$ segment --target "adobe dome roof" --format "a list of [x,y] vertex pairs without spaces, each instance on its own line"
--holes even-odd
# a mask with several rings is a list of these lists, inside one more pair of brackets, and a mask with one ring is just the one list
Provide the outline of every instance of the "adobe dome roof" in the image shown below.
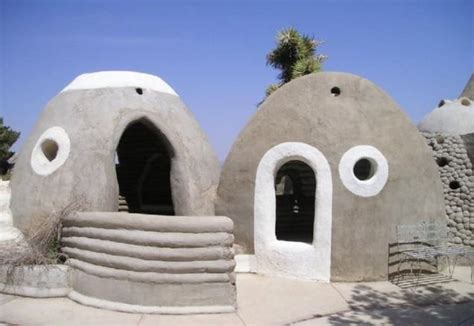
[[466,97],[463,97],[454,101],[446,100],[441,101],[440,106],[435,109],[424,117],[418,125],[418,129],[423,132],[434,133],[439,133],[453,135],[462,135],[474,132],[474,103]]

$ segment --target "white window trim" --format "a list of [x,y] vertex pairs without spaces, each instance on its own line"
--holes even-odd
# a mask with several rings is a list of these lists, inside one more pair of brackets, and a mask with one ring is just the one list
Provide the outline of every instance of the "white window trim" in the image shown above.
[[[255,253],[257,264],[257,272],[271,275],[311,279],[329,282],[330,278],[332,225],[332,179],[330,166],[324,155],[317,149],[307,144],[298,142],[287,142],[275,146],[266,152],[259,163],[256,176],[254,204],[254,231]],[[292,160],[299,160],[307,164],[313,169],[317,181],[315,199],[315,211],[313,237],[313,244],[298,242],[277,240],[275,231],[276,217],[276,204],[274,184],[276,173],[283,164]]]
[[[40,136],[33,149],[30,162],[34,172],[42,176],[46,176],[51,174],[64,164],[69,156],[70,150],[70,140],[65,130],[60,127],[56,126],[48,129]],[[51,140],[57,143],[58,147],[58,151],[56,156],[51,162],[47,159],[42,150],[41,145],[46,140]]]
[[[371,197],[377,195],[384,187],[388,179],[389,172],[389,168],[387,160],[383,154],[375,147],[367,145],[361,145],[350,148],[342,157],[339,164],[339,175],[342,182],[347,189],[358,196],[365,197]],[[367,180],[359,180],[354,174],[353,169],[357,161],[364,158],[369,159],[371,162],[376,164],[376,169],[374,175]]]

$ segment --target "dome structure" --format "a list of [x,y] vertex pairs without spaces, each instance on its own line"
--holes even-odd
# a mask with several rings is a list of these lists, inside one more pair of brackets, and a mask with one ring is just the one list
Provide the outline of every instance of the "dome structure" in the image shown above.
[[250,255],[249,260],[255,259],[257,273],[310,279],[351,281],[387,279],[388,245],[396,241],[396,229],[398,225],[443,221],[443,193],[436,166],[431,157],[431,152],[418,131],[393,100],[369,80],[346,73],[321,72],[298,78],[286,84],[268,97],[242,131],[233,145],[223,167],[217,194],[216,213],[230,217],[234,222],[235,241],[241,253]]
[[219,163],[206,137],[191,114],[171,87],[156,76],[134,72],[110,71],[80,75],[48,103],[20,151],[11,182],[12,194],[11,205],[15,226],[25,231],[32,219],[41,219],[75,201],[84,202],[87,210],[104,211],[118,211],[118,192],[125,197],[131,212],[173,215],[214,215],[213,203],[219,175]]
[[445,203],[445,212],[449,228],[449,241],[457,245],[461,244],[470,248],[474,247],[474,172],[473,168],[474,162],[474,75],[471,76],[459,98],[454,100],[442,100],[437,108],[425,116],[418,126],[432,150],[434,160],[437,164],[443,187]]
[[418,126],[420,131],[433,134],[438,133],[449,135],[462,135],[472,133],[474,133],[474,104],[472,100],[466,97],[462,97],[453,101],[447,100],[442,100],[439,106],[431,112],[426,115],[421,121]]
[[[220,169],[218,161],[206,137],[193,117],[173,89],[158,77],[134,72],[100,72],[79,76],[58,95],[49,102],[19,153],[11,181],[11,207],[14,225],[28,235],[33,228],[52,216],[60,216],[62,224],[61,238],[62,250],[72,271],[68,296],[77,302],[97,307],[130,312],[179,314],[229,312],[235,310],[235,283],[233,250],[232,221],[225,217],[214,216],[214,203]],[[82,212],[70,211],[71,207]]]

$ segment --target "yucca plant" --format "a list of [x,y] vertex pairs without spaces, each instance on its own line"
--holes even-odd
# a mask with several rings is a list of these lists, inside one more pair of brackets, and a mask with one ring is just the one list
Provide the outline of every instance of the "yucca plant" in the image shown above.
[[301,34],[294,28],[290,27],[278,32],[277,37],[277,45],[271,52],[267,54],[267,64],[282,71],[278,76],[279,83],[270,85],[266,91],[266,96],[268,96],[284,84],[295,78],[312,73],[320,71],[322,67],[322,63],[327,57],[323,55],[316,55],[317,48],[323,43],[307,35]]

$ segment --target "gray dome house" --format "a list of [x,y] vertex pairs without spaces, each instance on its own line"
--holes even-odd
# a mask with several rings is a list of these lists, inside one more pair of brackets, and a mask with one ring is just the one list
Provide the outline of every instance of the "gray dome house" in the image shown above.
[[130,212],[170,215],[214,215],[214,198],[219,176],[219,163],[206,137],[191,114],[171,87],[157,77],[146,74],[127,72],[100,72],[79,76],[58,95],[47,104],[36,125],[20,151],[11,183],[12,192],[11,207],[16,227],[23,230],[31,218],[41,219],[78,198],[87,202],[87,209],[99,211],[117,211],[119,193],[126,199]]
[[223,167],[217,193],[216,213],[230,217],[234,222],[235,241],[240,254],[247,254],[256,262],[255,271],[265,274],[322,280],[350,281],[387,279],[388,244],[396,241],[396,225],[425,222],[443,222],[444,210],[442,186],[429,148],[418,131],[391,98],[370,81],[347,73],[322,72],[298,78],[283,86],[266,99],[235,141]]
[[85,74],[78,77],[47,104],[36,125],[20,151],[11,181],[11,208],[14,226],[27,233],[33,222],[44,220],[76,201],[81,203],[81,211],[68,214],[63,220],[62,238],[63,250],[69,258],[67,262],[72,269],[70,298],[81,303],[98,307],[131,312],[154,313],[208,313],[233,311],[235,307],[235,287],[232,220],[214,215],[214,204],[220,169],[218,161],[206,137],[193,117],[173,89],[158,77],[141,73],[116,71]]

